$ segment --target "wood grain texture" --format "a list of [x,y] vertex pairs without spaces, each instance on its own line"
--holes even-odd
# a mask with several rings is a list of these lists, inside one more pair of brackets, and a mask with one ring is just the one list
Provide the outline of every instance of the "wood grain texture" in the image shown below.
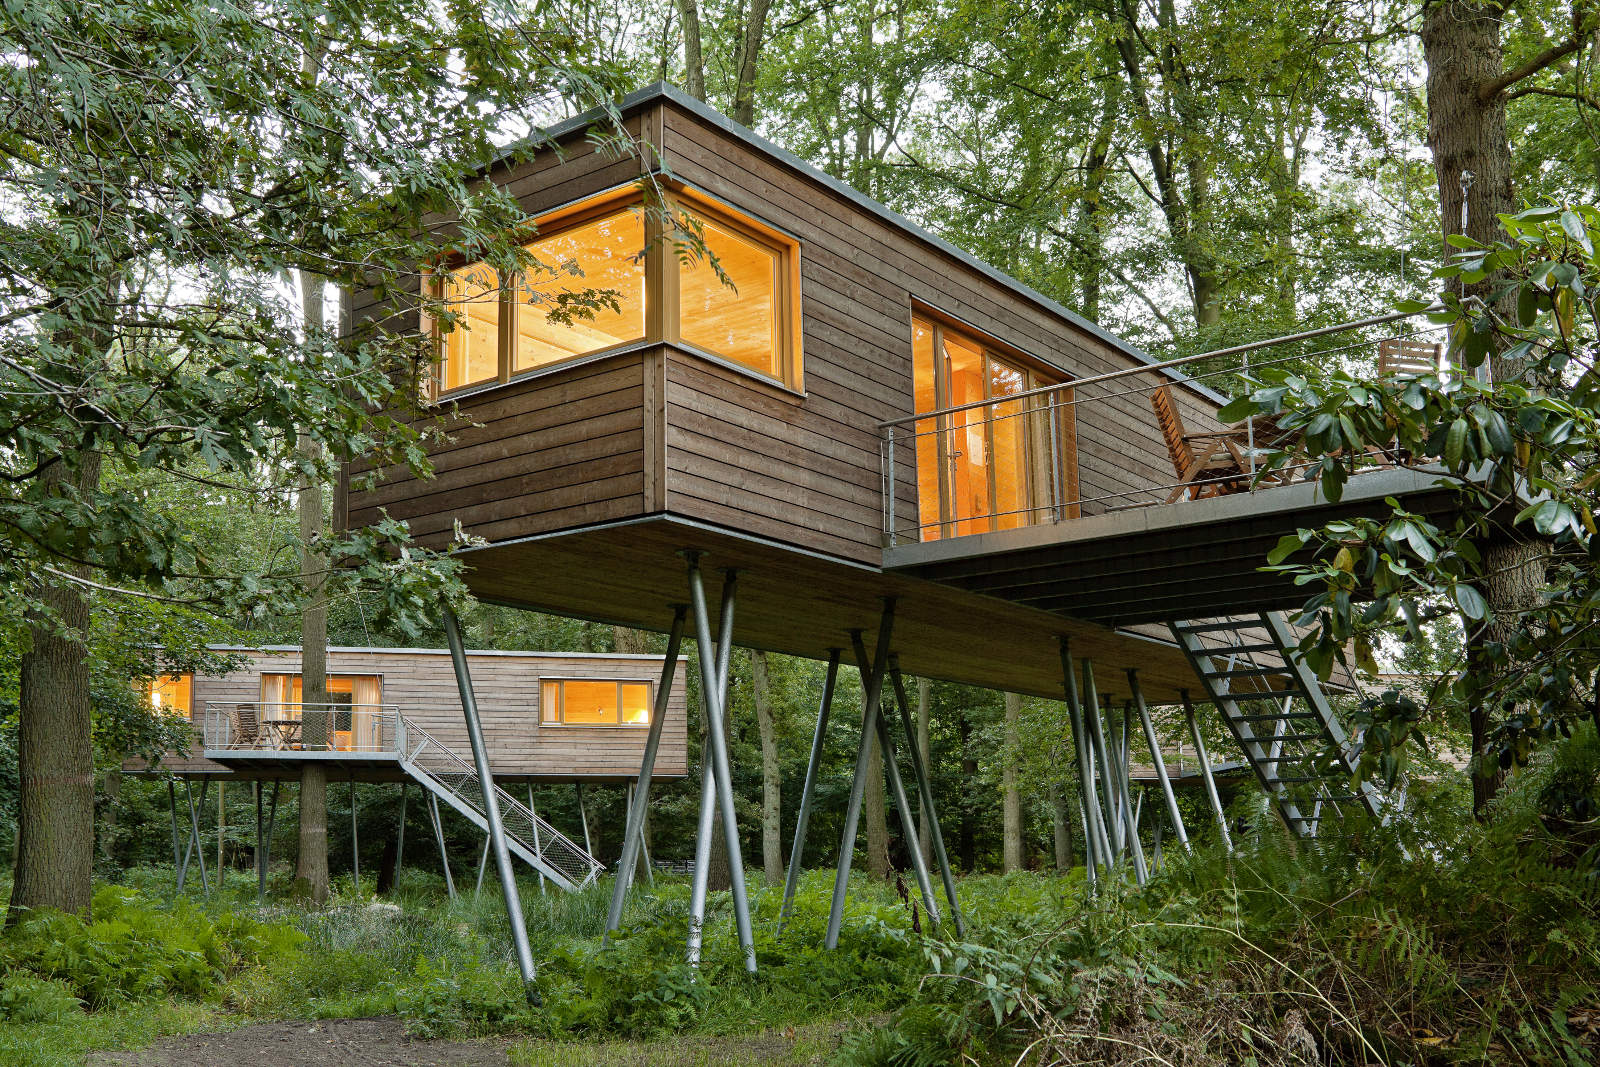
[[[541,679],[545,677],[659,681],[663,658],[658,656],[468,653],[468,663],[494,775],[501,780],[616,782],[638,775],[647,729],[640,726],[592,727],[540,724]],[[383,701],[465,759],[471,759],[451,659],[444,650],[331,648],[327,659],[331,675],[380,675]],[[204,758],[200,731],[208,705],[259,702],[262,673],[299,673],[299,650],[290,648],[249,652],[241,668],[219,676],[196,676],[193,687],[196,737],[188,755],[164,757],[158,770],[180,774],[298,778],[300,768],[293,761],[258,761],[254,769],[239,771]],[[655,770],[656,777],[682,777],[687,771],[687,659],[679,659]],[[395,768],[369,764],[354,768],[357,781],[400,781],[403,777]],[[130,759],[123,768],[130,773],[150,773],[143,761]],[[334,781],[346,776],[346,767],[331,771]]]

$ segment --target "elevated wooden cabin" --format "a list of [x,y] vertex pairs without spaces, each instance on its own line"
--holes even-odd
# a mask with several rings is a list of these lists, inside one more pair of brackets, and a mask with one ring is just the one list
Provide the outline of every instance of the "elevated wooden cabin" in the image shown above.
[[[187,754],[166,756],[155,769],[137,759],[124,764],[129,774],[168,773],[199,779],[297,779],[305,760],[324,761],[335,779],[405,781],[402,757],[417,752],[424,733],[445,749],[471,759],[449,651],[428,649],[333,647],[328,652],[328,708],[302,704],[300,649],[292,645],[261,649],[218,649],[243,658],[240,667],[221,675],[169,675],[146,682],[152,705],[192,721],[195,741]],[[637,776],[664,660],[660,656],[489,651],[467,652],[492,771],[499,783],[623,783]],[[669,696],[655,776],[680,777],[688,771],[684,671],[680,664]]]
[[[452,303],[453,324],[409,320],[369,291],[348,294],[346,328],[426,332],[440,357],[427,415],[450,435],[431,450],[434,478],[352,462],[336,513],[352,529],[390,517],[407,521],[418,543],[443,548],[458,528],[487,544],[465,551],[469,585],[482,600],[660,631],[687,594],[683,550],[703,551],[705,568],[738,568],[737,645],[821,658],[856,629],[874,630],[884,596],[896,598],[895,649],[906,672],[1051,697],[1062,693],[1058,636],[1101,666],[1104,693],[1134,667],[1153,702],[1195,687],[1195,670],[1161,622],[1292,605],[1303,593],[1256,573],[1266,548],[1316,502],[1313,488],[1131,508],[1130,490],[1173,481],[1172,454],[1150,407],[1149,389],[1165,384],[1190,431],[1218,430],[1219,395],[1176,372],[1145,372],[1122,387],[1074,399],[1071,383],[1151,366],[1146,354],[666,85],[628,96],[619,112],[640,150],[632,156],[603,152],[586,136],[594,116],[562,124],[532,162],[497,165],[481,177],[509,189],[539,225],[531,250],[555,271],[531,278],[502,278],[481,264],[462,263],[430,279]],[[700,234],[726,276],[675,246],[660,214],[641,208],[644,183],[663,190],[683,230]],[[1370,503],[1425,483],[1391,471],[1348,499]],[[609,299],[567,323],[548,313],[596,287]],[[986,577],[1016,553],[1021,584]]]

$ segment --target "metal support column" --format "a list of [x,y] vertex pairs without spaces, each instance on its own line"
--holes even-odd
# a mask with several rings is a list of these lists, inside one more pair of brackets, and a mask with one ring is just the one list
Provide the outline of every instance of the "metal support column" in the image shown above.
[[[712,646],[711,627],[698,552],[687,552],[688,576],[695,627],[712,761],[711,783],[715,791],[724,830],[737,932],[745,957],[746,970],[753,974],[757,969],[731,779],[731,765],[724,728],[724,714],[731,656],[732,620],[737,572],[731,569],[724,571],[723,616],[719,621],[721,638],[717,646]],[[717,663],[723,648],[728,651]],[[696,882],[703,876],[697,869]]]
[[620,926],[626,898],[635,875],[643,839],[654,766],[672,691],[688,607],[675,603],[665,659],[657,689],[639,775],[629,797],[622,851],[619,860],[602,943],[603,948],[611,933]]
[[1105,858],[1110,866],[1120,862],[1123,848],[1123,824],[1118,815],[1118,792],[1114,780],[1114,766],[1108,758],[1104,728],[1091,660],[1086,657],[1081,660],[1083,714],[1091,740],[1093,757],[1091,765],[1099,770],[1102,808],[1095,813],[1102,818],[1108,851]]
[[392,888],[397,891],[399,887],[403,865],[403,852],[404,848],[407,810],[408,783],[403,781],[401,785],[396,847],[396,854]]
[[1153,723],[1140,687],[1136,669],[1128,669],[1127,674],[1130,684],[1133,702],[1152,756],[1154,768],[1166,805],[1167,813],[1175,834],[1186,853],[1191,851],[1189,841]]
[[478,867],[474,892],[474,900],[479,899],[483,880],[486,870],[491,838],[487,833],[484,839],[484,843]]
[[264,846],[265,830],[264,801],[264,791],[262,782],[258,779],[253,782],[253,796],[255,809],[256,829],[255,863],[258,886],[258,906],[264,903],[266,883],[266,875]]
[[171,830],[171,841],[173,853],[175,877],[178,878],[176,889],[181,891],[182,887],[181,877],[178,873],[181,866],[181,847],[179,843],[177,812],[174,780],[169,777],[167,781],[169,794],[169,807]]
[[826,734],[842,651],[838,648],[829,648],[828,662],[811,749],[804,779],[780,913],[780,935],[788,921],[801,872],[804,849],[814,792],[822,758]]
[[271,850],[275,834],[276,820],[281,780],[274,779],[272,793],[268,808],[267,828],[263,853],[263,874],[270,874]]
[[1118,743],[1119,761],[1118,774],[1124,801],[1123,811],[1127,821],[1127,841],[1133,859],[1136,881],[1141,886],[1148,882],[1149,871],[1139,830],[1143,796],[1142,789],[1137,799],[1133,795],[1131,775],[1130,749],[1132,709],[1131,702],[1125,702],[1122,715]]
[[1092,889],[1098,881],[1099,869],[1109,870],[1112,861],[1107,831],[1101,816],[1100,800],[1095,784],[1092,736],[1088,731],[1076,675],[1072,664],[1069,640],[1064,635],[1058,639],[1064,690],[1073,734],[1078,773],[1080,801],[1085,828],[1086,874]]
[[1197,760],[1212,809],[1217,820],[1222,840],[1226,851],[1231,854],[1233,850],[1226,814],[1220,799],[1208,753],[1196,719],[1195,711],[1187,690],[1180,690],[1180,697],[1184,706],[1191,739],[1195,747]]
[[441,861],[448,897],[452,900],[456,900],[456,893],[443,834],[437,799],[430,791],[428,798],[428,802],[431,821]]
[[[182,890],[185,881],[191,855],[198,861],[200,882],[205,895],[209,897],[211,889],[207,875],[202,837],[199,826],[197,807],[193,793],[191,779],[185,778],[185,790],[190,819],[190,832],[178,878],[178,889]],[[204,807],[206,796],[210,782],[208,778],[203,780],[198,806],[201,811]]]
[[957,897],[952,871],[950,866],[933,796],[930,778],[917,743],[909,702],[897,657],[892,652],[889,661],[889,668],[900,716],[906,733],[908,751],[917,783],[922,809],[925,813],[935,861],[938,865],[945,894],[958,935],[965,937],[966,928]]
[[825,947],[831,950],[837,947],[867,774],[870,762],[870,745],[877,728],[878,711],[893,629],[895,601],[892,597],[884,598],[875,658],[866,686],[862,730],[846,814],[825,942]]
[[[877,734],[892,797],[902,824],[902,834],[908,846],[918,887],[931,923],[936,925],[942,920],[916,829],[915,814],[910,807],[900,774],[893,739],[885,710],[886,703],[880,698],[877,720]],[[860,630],[851,630],[850,635],[864,690],[869,682],[871,668]],[[891,701],[887,706],[894,707]]]
[[359,841],[356,786],[352,770],[349,776],[349,787],[351,814],[353,877],[353,887],[355,895],[359,897],[360,893]]
[[[532,833],[535,854],[542,857],[542,845],[540,837],[539,821],[534,801],[533,785],[530,781],[527,785],[528,807],[530,812],[534,817],[532,821]],[[547,890],[545,873],[539,868],[538,875],[541,896],[546,895]]]
[[498,798],[477,709],[461,634],[454,614],[447,602],[443,607],[443,617],[476,772],[481,784],[484,804],[483,810],[500,879],[517,962],[529,1001],[538,1000],[535,988],[536,973],[526,930],[513,868],[500,816]]
[[575,782],[575,788],[579,813],[582,826],[586,853],[593,855],[593,848],[590,827],[587,815],[582,782]]
[[[687,962],[698,965],[703,937],[703,929],[717,805],[714,765],[709,739],[710,722],[705,701],[706,680],[702,674],[700,717],[703,729],[700,805],[697,818],[696,851],[692,880],[689,929],[686,950]],[[725,706],[730,662],[735,587],[725,583],[720,607],[718,640],[715,649],[716,677]]]

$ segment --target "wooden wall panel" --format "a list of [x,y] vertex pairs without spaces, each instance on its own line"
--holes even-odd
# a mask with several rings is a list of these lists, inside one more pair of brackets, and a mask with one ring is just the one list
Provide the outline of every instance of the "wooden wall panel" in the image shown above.
[[[497,778],[550,780],[619,779],[638,775],[647,729],[639,726],[591,727],[540,724],[541,679],[562,677],[648,681],[654,687],[660,676],[662,658],[646,656],[469,652],[468,661],[493,770]],[[328,653],[328,673],[338,675],[381,675],[383,704],[392,706],[464,759],[471,759],[450,656],[443,650],[333,648]],[[232,774],[229,768],[203,758],[200,731],[208,702],[224,704],[259,702],[262,673],[299,673],[299,649],[281,649],[249,654],[245,666],[221,676],[197,676],[193,686],[197,737],[189,756],[163,759],[162,768],[180,774]],[[687,773],[687,658],[680,658],[654,772],[659,777],[680,777]],[[136,774],[146,769],[141,761],[129,761],[124,768]]]

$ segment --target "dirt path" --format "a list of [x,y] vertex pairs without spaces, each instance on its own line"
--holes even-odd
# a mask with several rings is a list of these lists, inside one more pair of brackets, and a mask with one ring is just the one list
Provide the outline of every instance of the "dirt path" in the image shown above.
[[91,1054],[87,1067],[508,1067],[507,1040],[454,1042],[411,1040],[405,1034],[403,1021],[395,1018],[301,1021],[261,1024],[219,1034],[202,1034],[173,1039],[144,1051]]

